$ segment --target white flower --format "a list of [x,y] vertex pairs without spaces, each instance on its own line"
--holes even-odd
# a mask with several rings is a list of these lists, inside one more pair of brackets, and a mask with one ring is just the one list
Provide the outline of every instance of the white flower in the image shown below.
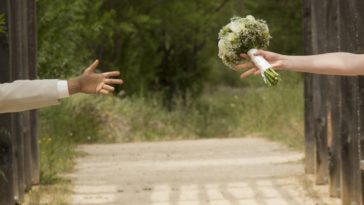
[[250,15],[247,15],[246,18],[247,19],[251,21],[255,21],[255,20],[254,16]]
[[238,21],[233,21],[235,22],[231,22],[229,25],[230,30],[235,33],[239,33],[245,29],[245,27],[244,23],[242,23]]
[[220,39],[218,43],[219,51],[225,51],[226,49],[227,48],[225,43],[224,40],[221,39],[221,41]]
[[227,41],[229,42],[233,42],[237,40],[238,36],[234,33],[229,33],[226,38]]

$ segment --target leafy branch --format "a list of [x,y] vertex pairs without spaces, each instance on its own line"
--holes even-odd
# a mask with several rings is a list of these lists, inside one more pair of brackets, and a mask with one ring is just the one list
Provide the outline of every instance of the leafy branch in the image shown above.
[[5,23],[4,14],[0,14],[0,33],[3,33],[4,31],[4,25]]
[[221,2],[219,6],[215,8],[213,12],[215,13],[219,12],[223,7],[224,9],[224,6],[231,0],[225,0]]
[[4,32],[4,25],[5,23],[4,14],[0,14],[0,32]]

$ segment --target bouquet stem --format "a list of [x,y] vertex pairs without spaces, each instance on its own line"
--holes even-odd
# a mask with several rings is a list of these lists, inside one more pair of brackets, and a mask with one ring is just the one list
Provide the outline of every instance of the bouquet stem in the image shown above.
[[258,56],[256,55],[257,51],[257,49],[252,49],[248,51],[248,54],[252,61],[253,61],[260,71],[262,77],[265,83],[269,86],[275,86],[279,83],[280,79],[280,75],[274,70],[270,63],[265,60],[262,56]]

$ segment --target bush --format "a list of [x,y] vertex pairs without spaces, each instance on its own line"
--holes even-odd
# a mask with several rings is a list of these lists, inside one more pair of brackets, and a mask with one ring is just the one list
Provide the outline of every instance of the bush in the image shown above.
[[120,98],[111,96],[105,97],[86,96],[82,95],[71,99],[60,107],[51,108],[55,110],[45,112],[58,118],[44,126],[50,128],[53,123],[60,127],[49,131],[58,133],[73,142],[89,143],[94,142],[121,142],[167,140],[172,139],[188,139],[224,137],[241,137],[255,133],[259,133],[272,139],[282,139],[291,145],[297,146],[301,142],[303,117],[303,88],[301,83],[274,88],[260,87],[235,88],[219,86],[206,89],[201,97],[192,99],[182,100],[178,98],[174,99],[175,106],[173,110],[166,109],[163,105],[163,97],[155,95],[149,97],[135,96]]
[[80,143],[92,143],[101,141],[101,119],[98,112],[93,106],[93,104],[75,99],[64,101],[61,105],[45,109],[40,111],[40,121],[39,126],[40,134],[39,139],[41,158],[41,184],[51,184],[57,182],[60,178],[57,174],[71,170],[73,163],[73,157],[77,155],[76,151],[74,149],[75,146]]

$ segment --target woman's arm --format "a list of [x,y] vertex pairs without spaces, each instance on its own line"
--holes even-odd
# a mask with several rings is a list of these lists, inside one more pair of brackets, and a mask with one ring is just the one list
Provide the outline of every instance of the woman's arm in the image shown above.
[[[305,56],[289,56],[262,50],[261,50],[256,54],[262,56],[270,62],[274,68],[283,70],[301,72],[330,75],[338,75],[351,76],[364,75],[364,54],[339,53],[330,53],[317,55]],[[246,69],[251,68],[245,72],[240,76],[243,78],[255,73],[256,74],[260,72],[255,68],[255,65],[251,62],[246,63],[242,64],[236,66],[237,69]],[[245,54],[240,55],[244,58],[248,58],[249,57]]]

